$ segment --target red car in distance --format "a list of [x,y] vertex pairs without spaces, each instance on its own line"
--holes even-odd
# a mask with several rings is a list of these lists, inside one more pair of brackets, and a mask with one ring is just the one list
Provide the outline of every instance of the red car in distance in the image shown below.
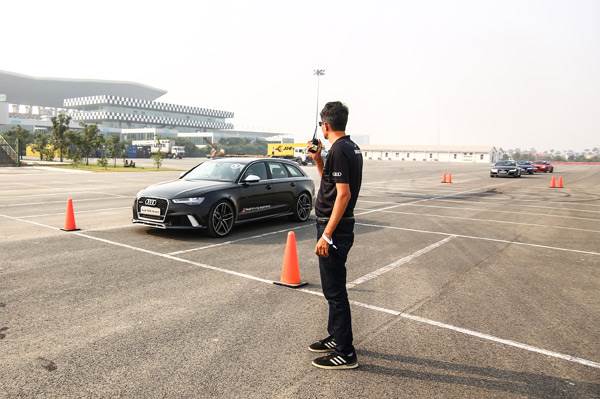
[[535,171],[536,172],[549,173],[553,173],[554,169],[553,165],[548,161],[534,161]]

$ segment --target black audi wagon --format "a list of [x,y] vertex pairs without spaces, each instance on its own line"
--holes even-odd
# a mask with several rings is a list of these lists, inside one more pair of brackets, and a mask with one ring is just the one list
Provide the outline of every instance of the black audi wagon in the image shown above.
[[138,192],[133,207],[133,222],[163,229],[206,229],[213,237],[222,237],[228,235],[235,224],[253,221],[261,219],[287,216],[298,222],[305,222],[309,218],[312,208],[315,191],[314,183],[295,162],[279,159],[235,158],[221,158],[204,162],[182,174],[179,179],[152,185]]

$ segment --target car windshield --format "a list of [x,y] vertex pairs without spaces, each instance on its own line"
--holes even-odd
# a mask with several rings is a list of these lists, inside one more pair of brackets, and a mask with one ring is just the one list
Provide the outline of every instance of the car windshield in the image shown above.
[[244,167],[244,165],[238,162],[232,161],[207,161],[201,164],[184,176],[184,180],[209,180],[230,182],[234,182],[239,176]]
[[495,164],[495,166],[516,166],[516,163],[513,161],[500,161]]

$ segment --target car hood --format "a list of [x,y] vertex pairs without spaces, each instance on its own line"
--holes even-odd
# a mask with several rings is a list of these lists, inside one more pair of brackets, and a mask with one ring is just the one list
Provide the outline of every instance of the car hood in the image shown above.
[[179,179],[177,180],[165,182],[152,185],[142,190],[139,194],[139,196],[149,196],[169,199],[178,198],[182,198],[199,195],[214,190],[235,186],[235,184],[230,182],[223,182],[204,180],[191,180]]

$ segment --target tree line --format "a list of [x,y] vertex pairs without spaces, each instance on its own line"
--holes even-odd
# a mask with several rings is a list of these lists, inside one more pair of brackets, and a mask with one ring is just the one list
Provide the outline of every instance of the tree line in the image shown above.
[[50,132],[40,131],[33,133],[17,125],[2,134],[6,141],[14,148],[19,147],[19,152],[22,157],[26,152],[26,147],[30,145],[33,151],[38,152],[41,160],[53,161],[57,152],[61,163],[66,158],[77,164],[84,162],[89,166],[89,158],[99,155],[98,165],[104,167],[108,166],[108,159],[112,158],[115,167],[118,158],[124,157],[126,144],[120,140],[120,135],[116,134],[102,135],[97,125],[81,123],[79,130],[70,129],[71,116],[64,114],[60,114],[51,118],[52,126]]

